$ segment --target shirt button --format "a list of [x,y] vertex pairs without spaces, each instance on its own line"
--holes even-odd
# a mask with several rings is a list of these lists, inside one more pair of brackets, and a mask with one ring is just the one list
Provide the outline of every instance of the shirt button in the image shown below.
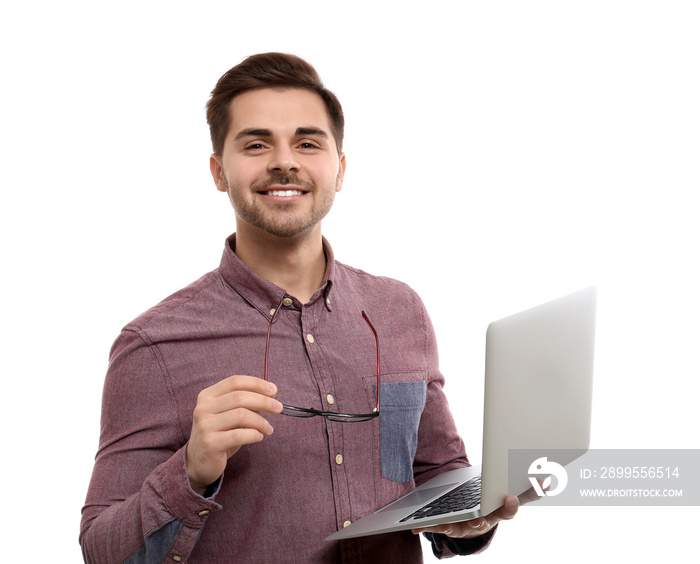
[[174,555],[173,558],[173,560],[177,562],[181,562],[182,561],[182,557],[178,555]]
[[333,396],[330,394],[328,394],[326,399],[327,399],[328,404],[333,405],[335,401]]
[[315,341],[315,339],[313,335],[311,334],[307,334],[306,338],[309,343],[313,344]]
[[272,308],[269,313],[271,317],[275,314],[275,308]]
[[343,462],[343,456],[340,454],[339,454],[335,456],[335,461],[337,465],[341,465]]
[[198,516],[203,517],[209,514],[210,512],[210,510],[206,509],[205,510],[199,511],[197,514]]
[[331,301],[330,298],[328,298],[326,299],[326,303],[329,307],[331,305]]
[[348,520],[344,522],[343,525],[344,528],[349,527],[347,526],[351,525],[351,521]]
[[283,299],[283,305],[287,307],[291,306],[293,304],[293,300],[287,297]]

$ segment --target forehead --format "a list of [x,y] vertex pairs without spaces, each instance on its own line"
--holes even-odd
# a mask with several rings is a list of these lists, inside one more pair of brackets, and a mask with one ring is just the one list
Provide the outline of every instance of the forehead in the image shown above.
[[324,103],[321,97],[314,92],[302,89],[291,89],[279,90],[266,88],[244,92],[232,99],[229,107],[230,125],[228,137],[235,137],[237,133],[245,129],[254,128],[264,128],[280,134],[287,133],[301,127],[314,127],[324,130],[330,138],[332,134],[329,117]]

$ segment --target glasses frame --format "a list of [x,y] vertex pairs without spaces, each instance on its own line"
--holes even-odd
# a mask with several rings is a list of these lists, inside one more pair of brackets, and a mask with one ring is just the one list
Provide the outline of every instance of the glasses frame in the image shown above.
[[[376,347],[377,371],[376,394],[376,403],[374,408],[371,413],[359,414],[350,414],[338,412],[320,410],[313,408],[304,408],[283,404],[283,410],[281,414],[291,417],[302,418],[309,418],[317,416],[323,417],[330,421],[348,423],[369,421],[380,416],[380,347],[378,334],[365,311],[363,309],[362,317],[372,331],[374,335]],[[272,326],[277,315],[283,305],[284,299],[274,311],[271,316],[268,326],[265,349],[264,368],[264,380],[268,382],[268,365],[270,338]]]

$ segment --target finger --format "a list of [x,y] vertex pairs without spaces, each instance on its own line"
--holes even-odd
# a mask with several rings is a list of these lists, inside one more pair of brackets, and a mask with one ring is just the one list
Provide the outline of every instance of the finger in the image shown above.
[[429,533],[433,533],[446,534],[451,528],[447,525],[435,525],[437,526],[426,527],[410,530],[414,534]]
[[239,428],[251,428],[267,435],[272,434],[272,428],[269,422],[258,413],[245,408],[222,409],[212,406],[210,402],[196,405],[193,413],[192,430],[191,434],[192,438],[199,439],[213,434],[230,431]]
[[262,441],[266,434],[253,427],[238,427],[240,428],[227,429],[208,433],[190,441],[190,449],[193,454],[196,454],[205,460],[209,457],[218,458],[227,452],[225,459],[230,458],[231,453],[237,451],[241,446],[258,443]]
[[275,414],[282,412],[282,405],[273,399],[277,392],[276,386],[272,383],[253,377],[241,375],[236,375],[222,380],[200,392],[197,399],[197,405],[203,412],[220,413],[239,407],[244,407],[256,411],[262,411]]
[[233,410],[243,408],[255,412],[262,412],[276,414],[280,413],[283,408],[282,404],[278,401],[270,397],[254,392],[240,390],[236,390],[212,399],[204,404],[209,412],[214,413],[222,413]]
[[488,528],[488,524],[485,518],[481,517],[465,522],[465,524],[471,529],[478,531],[485,528]]
[[271,424],[266,419],[256,412],[241,408],[230,410],[223,413],[214,418],[216,428],[211,429],[212,431],[225,432],[240,429],[248,429],[255,430],[264,435],[271,435],[273,431]]
[[412,529],[412,534],[429,533],[437,533],[452,537],[458,537],[473,536],[481,534],[485,532],[489,529],[489,523],[483,518],[480,517],[472,520],[417,529]]
[[[519,501],[520,505],[522,505],[536,501],[540,499],[540,497],[536,491],[533,487],[532,487],[527,490],[518,496]],[[544,490],[542,491],[546,491],[549,489],[543,487],[540,481],[540,487]]]
[[503,506],[496,510],[487,517],[496,521],[513,519],[517,513],[519,506],[519,500],[517,496],[507,496]]
[[210,397],[218,397],[237,390],[253,392],[270,397],[274,397],[277,392],[277,387],[272,383],[259,378],[245,375],[234,375],[220,381],[201,392],[199,396]]

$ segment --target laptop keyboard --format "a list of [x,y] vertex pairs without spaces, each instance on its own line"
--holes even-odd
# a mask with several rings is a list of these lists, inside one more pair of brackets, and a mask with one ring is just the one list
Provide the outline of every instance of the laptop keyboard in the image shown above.
[[425,505],[416,511],[400,520],[400,522],[403,522],[470,509],[476,506],[480,503],[481,495],[481,475],[475,477],[433,501]]

